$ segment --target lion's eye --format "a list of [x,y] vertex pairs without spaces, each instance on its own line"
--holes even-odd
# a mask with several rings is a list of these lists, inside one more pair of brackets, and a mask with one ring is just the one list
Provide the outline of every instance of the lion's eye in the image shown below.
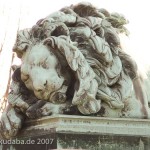
[[47,69],[49,68],[47,64],[46,63],[42,63],[42,66],[41,64],[42,68]]

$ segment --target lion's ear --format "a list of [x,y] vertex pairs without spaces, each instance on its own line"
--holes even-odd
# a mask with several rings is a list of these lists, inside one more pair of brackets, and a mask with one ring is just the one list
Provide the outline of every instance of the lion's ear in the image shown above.
[[16,42],[13,48],[13,51],[17,53],[18,58],[22,58],[23,53],[28,49],[30,44],[31,44],[32,41],[31,40],[32,37],[30,33],[30,29],[24,29],[26,30],[22,30],[17,33],[17,37]]

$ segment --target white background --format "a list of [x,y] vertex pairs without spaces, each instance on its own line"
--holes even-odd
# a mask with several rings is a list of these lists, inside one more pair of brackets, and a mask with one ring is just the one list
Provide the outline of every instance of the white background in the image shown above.
[[[94,5],[99,8],[105,8],[109,10],[111,12],[115,12],[113,11],[119,12],[125,15],[129,22],[128,28],[131,34],[130,35],[129,40],[124,40],[130,42],[126,45],[130,48],[128,50],[138,61],[139,62],[145,65],[146,65],[150,64],[150,57],[149,53],[150,49],[149,43],[150,43],[149,39],[150,29],[150,7],[148,0],[137,0],[139,1],[131,0],[86,0]],[[34,24],[35,24],[37,20],[46,16],[51,13],[60,9],[65,6],[68,6],[72,4],[76,4],[82,1],[78,0],[28,0],[0,0],[0,5],[6,5],[7,7],[11,6],[12,7],[18,7],[18,5],[21,5],[24,10],[24,13],[28,12],[28,15],[23,16],[23,9],[22,12],[22,21],[20,27],[21,28],[30,27]]]
[[[9,73],[10,61],[9,62],[6,60],[11,60],[11,55],[8,56],[7,49],[11,52],[14,41],[15,43],[15,38],[18,25],[18,19],[19,17],[19,29],[27,28],[31,28],[38,20],[45,17],[51,13],[60,9],[65,6],[69,6],[72,4],[76,4],[82,0],[0,0],[0,45],[5,40],[5,44],[3,48],[7,50],[3,53],[3,56],[1,52],[0,59],[0,99],[6,91]],[[149,39],[150,33],[150,9],[149,0],[92,0],[86,0],[99,8],[104,8],[111,12],[116,12],[124,14],[129,21],[130,22],[127,27],[131,33],[129,37],[121,36],[122,42],[125,48],[126,52],[130,53],[138,63],[140,69],[143,72],[147,71],[150,65],[150,37]],[[9,32],[7,39],[4,40],[5,34],[6,31]],[[3,57],[6,56],[6,58]]]

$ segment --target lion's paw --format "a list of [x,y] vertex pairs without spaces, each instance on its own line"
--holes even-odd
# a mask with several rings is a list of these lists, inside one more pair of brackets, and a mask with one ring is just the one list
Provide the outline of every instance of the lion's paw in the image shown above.
[[81,97],[80,104],[79,102],[77,106],[78,108],[78,109],[81,113],[85,115],[94,114],[98,112],[100,110],[101,106],[101,101],[99,100],[97,100],[88,94],[85,93],[84,96]]

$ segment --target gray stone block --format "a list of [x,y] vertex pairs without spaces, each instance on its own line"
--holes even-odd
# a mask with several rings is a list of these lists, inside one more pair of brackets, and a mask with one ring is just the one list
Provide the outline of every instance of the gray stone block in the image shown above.
[[26,121],[24,127],[20,132],[17,137],[10,140],[5,140],[1,139],[0,148],[2,150],[26,150],[30,149],[41,150],[48,150],[57,149],[61,150],[66,149],[95,150],[125,150],[123,149],[130,150],[149,150],[150,146],[150,121],[141,119],[129,119],[121,118],[123,119],[113,118],[106,118],[94,117],[80,116],[58,115],[54,115],[49,117],[45,117],[37,120],[30,120]]

